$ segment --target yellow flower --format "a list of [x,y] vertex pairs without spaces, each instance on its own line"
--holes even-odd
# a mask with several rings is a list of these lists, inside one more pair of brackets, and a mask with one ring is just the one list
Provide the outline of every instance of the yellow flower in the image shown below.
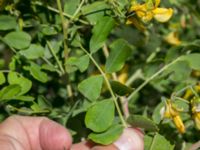
[[164,8],[157,8],[153,10],[154,18],[155,19],[160,22],[164,22],[162,23],[166,22],[172,17],[173,13],[173,9],[169,8],[170,9]]
[[153,12],[151,10],[147,10],[147,8],[146,4],[141,4],[143,5],[137,4],[132,6],[131,5],[130,12],[135,12],[139,19],[140,18],[143,22],[147,22],[150,21],[153,17]]
[[176,32],[171,32],[165,37],[165,41],[172,45],[180,45],[181,43],[181,41],[180,41]]
[[125,65],[121,71],[120,72],[118,76],[118,81],[122,83],[123,84],[125,84],[128,78],[128,65]]
[[192,78],[193,77],[199,78],[200,76],[200,71],[198,70],[193,70],[191,76],[192,74]]
[[193,115],[192,116],[194,120],[195,124],[198,130],[199,129],[200,131],[200,102],[199,98],[193,98],[191,101],[192,109],[192,113]]
[[171,118],[173,121],[175,125],[179,132],[180,133],[185,133],[185,127],[179,113],[178,109],[174,106],[173,105],[171,101],[172,100],[167,100],[166,103],[164,117],[169,118]]
[[185,127],[182,121],[180,116],[178,115],[172,118],[174,122],[174,125],[175,123],[177,130],[178,128],[179,133],[183,133],[181,134],[185,133]]
[[[166,22],[171,18],[173,13],[173,9],[169,8],[170,9],[164,8],[159,8],[160,0],[156,0],[155,3],[156,4],[149,4],[145,3],[143,4],[139,4],[134,1],[134,3],[132,3],[132,5],[129,10],[129,13],[135,13],[140,20],[144,23],[146,23],[152,20],[153,18],[160,22]],[[140,24],[135,22],[139,21],[135,19],[132,19],[136,17],[132,16],[134,17],[129,17],[127,21],[127,24],[132,24],[136,25],[136,24],[140,26]],[[143,27],[139,27],[140,28],[144,29],[143,28]],[[138,26],[136,26],[137,27],[138,29]]]
[[193,115],[194,123],[195,121],[196,128],[200,130],[200,112],[195,112]]
[[143,22],[147,22],[151,20],[153,19],[151,18],[155,18],[157,21],[162,22],[167,22],[171,17],[173,13],[173,9],[169,8],[170,9],[164,8],[159,8],[158,5],[160,4],[160,0],[156,0],[154,6],[150,6],[145,3],[143,4],[136,4],[134,3],[131,7],[129,11],[130,12],[135,12],[139,19],[140,18]]
[[[189,90],[188,88],[183,96],[183,99],[189,100],[193,95],[194,97],[194,95],[193,91],[189,88]],[[200,91],[200,84],[196,84],[198,85],[195,85],[194,89],[198,94]]]
[[139,30],[141,31],[145,31],[146,29],[144,25],[143,25],[141,21],[138,20],[138,18],[131,17],[127,19],[126,24],[128,25],[132,24],[133,25]]

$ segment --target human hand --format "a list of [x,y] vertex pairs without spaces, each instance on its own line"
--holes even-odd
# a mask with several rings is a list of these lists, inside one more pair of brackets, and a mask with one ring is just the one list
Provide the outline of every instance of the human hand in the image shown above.
[[139,130],[131,128],[125,129],[121,137],[113,144],[106,146],[97,146],[87,141],[72,145],[72,139],[67,129],[55,122],[48,119],[44,117],[24,117],[15,115],[8,118],[0,124],[0,146],[2,150],[69,150],[67,149],[74,150],[118,150],[116,149],[123,150],[143,150],[143,135]]

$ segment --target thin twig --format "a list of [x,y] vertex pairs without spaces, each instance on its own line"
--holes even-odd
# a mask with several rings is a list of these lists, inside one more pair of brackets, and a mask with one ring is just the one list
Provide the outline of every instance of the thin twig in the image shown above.
[[[129,115],[130,114],[126,111],[126,107],[127,103],[124,103],[125,99],[125,97],[119,97],[120,102],[121,102],[123,113],[127,119]],[[103,52],[105,57],[108,58],[109,54],[108,48],[106,44],[104,44],[103,48]],[[118,78],[116,73],[114,73],[116,72],[112,73],[112,78],[117,81],[118,81]]]
[[155,138],[157,134],[158,133],[156,133],[153,138],[151,144],[150,149],[148,150],[154,150],[152,149],[155,142]]
[[63,13],[62,7],[61,0],[57,0],[57,5],[58,7],[61,20],[62,24],[63,34],[64,39],[63,37],[64,49],[64,53],[65,61],[67,59],[68,55],[68,48],[66,40],[67,40],[68,29],[68,25],[69,25],[68,21],[65,20]]
[[[46,6],[47,9],[54,12],[59,13],[59,10],[56,9],[50,6]],[[86,25],[90,25],[89,24],[88,22],[81,19],[74,19],[74,21],[80,21],[78,22],[82,23]],[[38,1],[34,2],[33,1],[31,2],[33,5],[37,5],[43,7],[44,7],[43,3],[42,3]],[[72,16],[68,14],[63,12],[63,15],[68,18],[71,19],[72,19],[73,16]]]
[[144,78],[142,72],[142,71],[143,70],[139,69],[135,71],[133,75],[131,75],[131,77],[126,81],[125,85],[130,86],[136,79],[140,78]]
[[47,41],[47,46],[48,44],[49,50],[50,50],[58,65],[58,66],[60,69],[63,75],[65,72],[65,71],[57,56],[56,55],[54,50],[49,41]]
[[167,69],[175,63],[180,59],[180,57],[176,59],[170,63],[166,65],[157,72],[143,82],[137,89],[133,91],[127,99],[127,101],[128,101],[134,97],[139,91],[151,81],[156,77],[161,74],[161,73]]
[[86,49],[81,46],[80,47],[90,58],[94,64],[100,72],[102,75],[105,81],[109,91],[115,104],[115,106],[119,115],[120,119],[122,123],[125,128],[127,127],[127,124],[123,116],[116,98],[114,93],[112,89],[109,81],[104,72],[93,57],[92,56],[90,53],[88,53]]
[[42,58],[48,65],[53,67],[59,75],[62,75],[62,73],[59,69],[58,71],[58,68],[51,63],[47,58],[43,57]]
[[81,8],[83,5],[85,1],[86,0],[82,0],[80,4],[73,15],[71,19],[72,20],[74,20],[75,19],[77,14],[80,12]]

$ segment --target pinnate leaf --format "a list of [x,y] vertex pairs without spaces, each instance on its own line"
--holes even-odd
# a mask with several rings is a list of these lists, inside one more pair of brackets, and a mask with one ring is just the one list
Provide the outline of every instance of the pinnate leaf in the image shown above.
[[27,33],[22,31],[12,31],[14,32],[9,32],[4,38],[5,42],[11,47],[18,49],[23,49],[27,48],[30,44],[31,40],[31,36]]
[[119,137],[122,133],[123,132],[123,128],[122,125],[114,125],[112,126],[106,131],[102,133],[93,133],[89,134],[89,139],[90,139],[96,143],[104,145],[107,145],[112,143],[119,138]]
[[102,132],[106,130],[112,125],[114,118],[115,107],[113,102],[112,99],[109,99],[105,100],[98,102],[89,108],[86,114],[85,121],[86,127],[94,131],[95,132]]
[[100,95],[103,81],[103,77],[100,75],[96,75],[98,76],[92,76],[82,81],[78,86],[79,91],[87,98],[92,101],[96,100]]
[[138,127],[143,128],[148,131],[157,131],[158,129],[157,125],[150,119],[140,115],[130,115],[127,120],[128,123],[130,124],[134,127]]
[[110,49],[111,47],[111,52],[106,62],[106,64],[105,69],[107,73],[110,73],[118,71],[122,68],[127,58],[131,56],[132,52],[132,48],[128,42],[122,39],[119,39],[115,41],[111,44]]
[[103,17],[101,20],[100,19],[94,27],[92,31],[93,33],[93,34],[90,41],[90,51],[91,53],[95,53],[97,50],[101,48],[106,40],[107,37],[113,28],[115,24],[115,22],[113,18],[106,16],[107,17]]

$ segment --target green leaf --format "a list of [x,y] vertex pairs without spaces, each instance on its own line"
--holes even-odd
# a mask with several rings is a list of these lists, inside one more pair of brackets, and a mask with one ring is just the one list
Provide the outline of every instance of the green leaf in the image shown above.
[[22,95],[26,93],[30,90],[32,86],[32,82],[28,79],[22,76],[17,76],[19,75],[15,72],[9,72],[8,77],[8,83],[12,85],[12,84],[16,84],[20,85],[21,89],[21,93],[20,91],[19,95]]
[[191,68],[196,70],[200,70],[200,60],[199,62],[200,54],[198,53],[193,53],[191,54],[185,55],[180,58],[180,60],[184,60],[188,62]]
[[149,150],[151,145],[152,141],[153,138],[151,136],[145,135],[144,136],[144,150]]
[[83,15],[84,15],[91,24],[95,24],[104,17],[105,13],[106,10],[108,13],[108,9],[111,7],[104,1],[94,1],[93,3],[83,6],[81,10]]
[[35,112],[41,111],[41,109],[38,104],[34,102],[33,105],[32,104],[30,108]]
[[17,64],[18,55],[17,57],[13,56],[9,64],[9,70],[13,71],[16,70]]
[[115,24],[115,22],[113,18],[106,16],[107,17],[103,17],[101,20],[100,19],[94,27],[92,31],[93,34],[90,41],[90,51],[91,53],[95,53],[96,51],[102,47],[107,38],[107,37],[113,28]]
[[89,59],[90,60],[88,55],[84,55],[84,56],[79,57],[81,58],[71,57],[69,58],[66,63],[69,65],[73,65],[77,67],[80,71],[80,72],[84,72],[88,67],[89,63]]
[[43,64],[41,67],[42,70],[47,70],[51,72],[56,72],[57,70],[57,68],[55,66],[47,64]]
[[17,96],[13,98],[15,99],[13,100],[18,100],[27,102],[31,102],[34,101],[35,98],[31,96]]
[[[169,141],[165,140],[167,139],[161,135],[157,133],[152,139],[150,147],[146,148],[148,150],[174,150],[174,145],[171,145]],[[148,141],[149,144],[150,142],[150,138],[149,138],[145,140],[149,140]],[[150,145],[148,144],[145,146]]]
[[6,81],[5,77],[3,73],[4,72],[0,72],[0,85],[4,84]]
[[32,44],[31,43],[30,47],[24,50],[20,51],[20,54],[24,56],[28,59],[38,59],[40,57],[44,56],[45,49],[40,45]]
[[80,0],[65,0],[64,11],[66,13],[70,15],[73,15],[77,9],[78,5],[80,4]]
[[27,48],[30,44],[31,40],[31,36],[25,32],[21,31],[13,31],[15,32],[11,32],[7,34],[4,38],[5,42],[11,47],[18,49],[23,49]]
[[94,131],[95,132],[102,132],[106,130],[112,125],[114,118],[115,107],[113,102],[112,99],[108,99],[106,100],[105,100],[98,102],[89,108],[87,112],[85,117],[85,121],[86,127]]
[[51,109],[52,107],[50,102],[43,96],[39,95],[37,99],[39,107],[42,109]]
[[79,114],[87,111],[89,107],[90,107],[96,102],[92,103],[89,101],[85,99],[80,107],[73,111],[72,116],[73,117]]
[[17,96],[19,92],[20,94],[21,88],[19,85],[15,84],[11,85],[9,85],[5,87],[2,89],[1,88],[0,94],[0,98],[1,102],[3,100],[9,100],[15,98],[15,96]]
[[106,72],[109,73],[115,72],[120,70],[123,67],[124,63],[128,57],[130,57],[132,53],[132,48],[128,42],[122,39],[119,39],[115,41],[111,44],[110,49],[111,47],[111,52],[108,58],[107,59],[105,67]]
[[112,143],[117,140],[122,133],[123,131],[123,127],[120,125],[115,125],[111,126],[108,130],[104,132],[99,134],[95,133],[88,134],[90,135],[88,136],[89,138],[90,139],[96,143],[104,145],[107,145]]
[[157,131],[158,129],[157,125],[151,120],[150,119],[140,115],[130,115],[127,120],[127,122],[133,126],[134,127],[138,127],[143,128],[148,131]]
[[32,62],[31,65],[32,66],[28,66],[24,67],[24,69],[29,70],[31,75],[37,80],[43,83],[47,82],[48,80],[48,76],[45,72],[41,71],[41,67],[38,65]]
[[79,82],[78,89],[86,98],[87,98],[92,101],[96,100],[100,95],[103,82],[103,77],[100,75],[96,75],[98,76],[93,76],[88,78],[84,80],[80,83]]
[[126,94],[130,94],[133,90],[133,89],[117,81],[110,81],[111,86],[113,91],[117,94],[121,96],[125,96]]
[[180,81],[186,80],[190,75],[192,71],[191,67],[189,66],[188,62],[184,61],[179,61],[177,62],[168,68],[164,73],[164,74],[166,73],[170,73],[170,79],[177,82]]
[[8,30],[15,29],[17,25],[16,20],[17,19],[11,16],[5,15],[1,15],[0,18],[0,30]]
[[[62,44],[62,42],[60,41],[52,40],[50,41],[49,41],[51,46],[52,46],[53,49],[56,55],[58,53]],[[46,43],[44,55],[46,59],[47,58],[48,59],[53,57],[53,56],[47,44]]]
[[165,104],[163,100],[162,102],[157,105],[153,112],[152,118],[155,123],[159,124],[162,119],[161,112],[162,110],[160,109],[164,109]]
[[42,27],[42,32],[43,34],[48,36],[55,35],[58,33],[54,26],[50,26],[46,25]]

